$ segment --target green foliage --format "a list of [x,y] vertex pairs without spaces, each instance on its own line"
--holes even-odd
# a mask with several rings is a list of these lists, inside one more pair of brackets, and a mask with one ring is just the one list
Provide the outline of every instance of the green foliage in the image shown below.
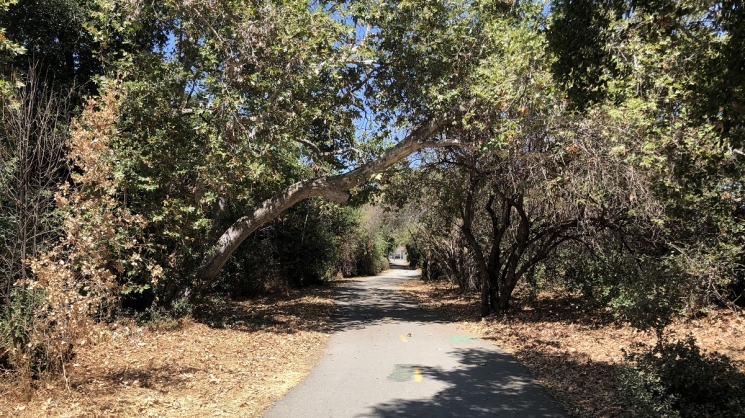
[[[694,0],[681,2],[555,1],[546,34],[549,48],[555,59],[551,68],[575,111],[571,117],[576,121],[586,118],[606,127],[594,136],[624,158],[624,164],[637,171],[636,178],[644,178],[651,197],[663,209],[645,218],[643,207],[630,212],[622,225],[614,226],[616,238],[597,237],[590,240],[591,253],[580,257],[590,261],[586,265],[595,265],[582,281],[595,284],[613,311],[632,313],[637,317],[677,312],[694,313],[707,309],[712,302],[727,304],[739,295],[728,294],[728,287],[742,279],[738,268],[744,252],[742,198],[743,175],[740,148],[743,116],[741,106],[734,103],[742,98],[742,51],[732,50],[732,43],[742,38],[742,5],[735,2],[718,3]],[[629,199],[639,198],[635,192]]]
[[409,268],[415,269],[423,267],[425,259],[425,250],[417,245],[412,243],[406,245],[407,258],[409,262]]
[[717,354],[702,353],[692,337],[685,340],[672,342],[661,339],[656,347],[637,346],[634,351],[626,354],[628,365],[619,376],[619,384],[629,409],[627,416],[644,417],[727,417],[742,416],[745,405],[741,395],[745,389],[745,376],[731,362],[727,357]]
[[[236,1],[0,0],[0,86],[5,130],[0,139],[0,231],[3,255],[33,242],[34,250],[12,258],[13,271],[1,277],[5,290],[28,273],[21,260],[50,248],[55,249],[32,261],[35,277],[22,285],[38,284],[47,289],[54,318],[43,331],[69,341],[83,322],[64,307],[76,303],[82,315],[103,317],[120,303],[157,318],[163,305],[187,315],[192,307],[187,302],[202,285],[198,272],[206,255],[229,227],[295,183],[346,172],[384,154],[404,134],[432,120],[448,122],[427,140],[462,140],[477,149],[430,152],[400,163],[391,174],[359,180],[366,184],[352,192],[355,205],[370,200],[381,190],[396,208],[416,207],[420,212],[397,225],[371,208],[357,210],[308,199],[267,224],[242,245],[211,290],[246,295],[278,287],[324,282],[340,270],[347,275],[374,274],[386,267],[385,257],[396,244],[406,243],[413,266],[421,265],[426,277],[450,279],[465,291],[500,287],[506,305],[517,281],[524,277],[532,284],[559,282],[642,328],[663,329],[674,312],[699,313],[713,302],[730,304],[732,284],[744,281],[745,229],[743,142],[745,135],[745,60],[741,59],[745,24],[742,2],[697,0],[640,2],[621,0],[500,1],[414,0],[309,3],[297,0],[256,4]],[[56,195],[64,221],[61,245],[57,245],[51,206],[55,189],[66,177],[66,169],[54,170],[48,183],[34,188],[46,231],[37,241],[20,237],[11,177],[27,166],[13,155],[16,143],[7,116],[24,106],[12,83],[30,84],[29,60],[59,92],[79,85],[70,102],[83,108],[68,145],[71,179]],[[495,249],[486,270],[474,254]],[[60,126],[69,124],[69,115],[56,114]],[[12,306],[8,290],[1,306]],[[60,157],[43,156],[46,165]]]
[[[741,53],[723,47],[742,34],[734,25],[742,17],[740,5],[727,3],[715,7],[703,1],[637,3],[621,1],[555,1],[549,14],[539,2],[525,2],[469,22],[470,33],[481,37],[482,46],[470,78],[464,79],[469,88],[458,92],[460,99],[478,98],[466,117],[464,125],[449,132],[482,144],[484,154],[470,161],[459,153],[429,155],[421,165],[430,170],[435,167],[447,173],[424,180],[415,171],[402,181],[417,184],[410,198],[432,205],[432,196],[438,196],[436,214],[442,221],[426,223],[424,230],[438,238],[429,240],[431,266],[438,277],[457,270],[457,253],[446,249],[464,245],[452,239],[454,219],[461,217],[465,200],[463,171],[490,173],[490,185],[473,193],[478,206],[493,189],[525,196],[532,229],[547,225],[560,214],[572,214],[577,221],[571,232],[572,249],[563,253],[560,247],[551,261],[567,276],[567,285],[582,290],[596,302],[641,327],[662,329],[674,313],[697,313],[714,302],[728,304],[727,287],[738,280],[743,251],[742,192],[743,173],[737,139],[731,136],[723,119],[733,111],[729,101],[740,93],[736,80],[733,93],[706,89],[708,99],[723,106],[702,113],[703,85],[718,85],[719,76],[703,68],[708,64],[727,74],[741,64]],[[474,221],[478,245],[489,246],[488,222]],[[492,172],[489,164],[508,166],[513,161],[518,168]],[[447,246],[437,241],[442,237],[451,237]],[[719,54],[726,49],[731,55],[723,59]],[[544,209],[537,209],[537,202],[546,202]],[[515,180],[512,190],[503,186]],[[536,265],[539,274],[547,269]]]
[[[18,87],[19,80],[15,79],[14,74],[9,74],[8,70],[11,63],[26,52],[26,49],[13,40],[7,37],[7,27],[0,25],[0,67],[3,71],[0,71],[0,99],[4,102],[12,98],[13,89]],[[0,14],[6,14],[9,8],[17,4],[18,0],[0,0]]]
[[94,55],[93,51],[97,46],[82,28],[89,18],[89,14],[93,1],[89,0],[19,0],[5,10],[0,17],[0,26],[7,28],[5,36],[23,46],[28,53],[17,57],[14,64],[23,71],[35,60],[44,77],[54,81],[58,88],[70,88],[76,83],[86,83],[93,75],[102,73],[101,64]]
[[[122,77],[121,116],[112,145],[119,159],[114,176],[120,181],[117,192],[129,210],[147,219],[145,261],[163,267],[163,279],[153,286],[154,293],[162,303],[181,296],[197,286],[194,275],[205,254],[226,228],[261,202],[296,181],[336,171],[347,156],[340,154],[339,160],[329,161],[314,153],[355,146],[352,120],[359,112],[349,106],[360,99],[339,93],[359,79],[358,69],[345,65],[351,54],[347,39],[353,31],[349,26],[333,18],[333,11],[309,8],[305,2],[272,3],[260,8],[222,1],[215,4],[167,2],[159,6],[101,1],[98,7],[113,13],[96,13],[90,29],[107,49],[117,44],[138,45],[141,28],[158,27],[168,31],[174,42],[168,51],[158,41],[158,31],[151,41],[157,47],[120,55],[110,54]],[[300,215],[289,214],[265,232],[273,238],[263,239],[232,264],[231,283],[248,271],[253,278],[265,267],[292,282],[312,282],[331,275],[322,245],[332,246],[335,226],[329,224],[312,208],[309,223]],[[292,239],[303,236],[303,230],[314,245],[298,249]],[[135,275],[127,279],[141,288],[148,284],[147,275]],[[299,254],[310,250],[319,263],[300,263]],[[265,259],[245,263],[260,251]],[[264,270],[269,278],[277,275]]]
[[161,48],[166,44],[167,21],[161,21],[157,18],[159,6],[138,1],[125,2],[110,0],[4,0],[0,9],[0,27],[4,28],[3,46],[6,54],[2,60],[2,75],[13,76],[17,82],[23,83],[25,70],[34,66],[40,77],[52,83],[57,91],[69,93],[73,105],[82,105],[86,95],[97,94],[96,78],[108,72],[116,71],[115,61],[126,55]]
[[235,296],[242,297],[272,291],[283,290],[290,286],[306,286],[325,282],[335,275],[343,255],[343,247],[353,240],[358,221],[356,210],[312,199],[299,204],[249,238],[231,260],[221,281],[217,285],[217,289],[227,291]]
[[338,272],[348,277],[362,275],[374,275],[388,268],[387,259],[390,245],[381,213],[378,209],[367,206],[362,208],[342,207],[315,199],[310,199],[297,205],[250,237],[231,259],[220,282],[216,284],[215,290],[227,291],[234,296],[241,297],[286,289],[291,286],[295,287],[323,283],[334,277]]
[[388,268],[388,256],[395,244],[391,236],[390,221],[380,207],[367,205],[353,211],[356,221],[354,228],[349,231],[342,242],[340,257],[337,262],[338,270],[346,277],[375,275]]
[[47,372],[57,372],[62,364],[69,359],[72,353],[64,347],[61,353],[56,350],[57,347],[49,347],[49,341],[40,338],[35,329],[43,326],[40,321],[44,321],[43,312],[45,293],[39,290],[17,286],[10,291],[8,303],[0,306],[0,367],[9,368],[25,378],[38,377]]
[[368,276],[375,275],[388,268],[387,253],[387,244],[377,236],[372,237],[365,235],[357,236],[355,250],[352,256],[356,262],[354,269],[347,274],[350,276]]
[[601,101],[608,96],[607,86],[608,78],[616,75],[618,70],[613,64],[613,57],[607,47],[611,33],[607,30],[624,1],[566,0],[557,0],[552,3],[552,13],[554,17],[547,32],[548,44],[556,59],[552,66],[553,73],[557,75],[557,81],[566,86],[569,98],[576,107],[583,108],[589,104]]
[[[554,257],[547,262],[544,268],[537,271],[537,283],[545,288],[562,288],[582,295],[582,308],[604,310],[640,329],[653,329],[660,333],[676,315],[697,315],[705,312],[722,298],[726,303],[726,298],[720,291],[727,288],[722,284],[732,279],[727,273],[716,274],[717,269],[708,263],[717,263],[717,259],[691,260],[665,251],[664,244],[651,242],[640,231],[629,230],[600,231],[584,239],[585,243],[572,243],[559,249]],[[698,269],[713,280],[702,280],[701,275],[691,274]],[[703,263],[698,267],[695,262]]]
[[[477,12],[466,3],[457,1],[413,1],[409,0],[391,1],[375,1],[353,3],[352,12],[362,18],[361,23],[377,29],[371,36],[371,47],[375,52],[378,63],[378,73],[364,92],[374,110],[382,113],[381,127],[386,131],[392,118],[401,127],[408,123],[418,122],[425,115],[449,110],[467,97],[468,80],[474,66],[484,51],[482,43],[482,23],[477,17]],[[507,4],[492,3],[490,13],[503,13],[509,10]]]
[[14,365],[19,363],[31,338],[29,331],[33,328],[34,319],[35,315],[34,310],[39,306],[37,298],[36,292],[14,287],[11,291],[9,297],[9,302],[3,305],[0,320],[0,342],[4,352],[0,358]]

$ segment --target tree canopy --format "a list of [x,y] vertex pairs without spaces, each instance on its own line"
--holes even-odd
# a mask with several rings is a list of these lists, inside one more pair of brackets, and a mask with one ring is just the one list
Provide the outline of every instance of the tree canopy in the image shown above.
[[[277,1],[4,0],[0,6],[3,126],[0,148],[0,229],[18,239],[3,241],[3,304],[10,307],[13,291],[41,289],[60,316],[53,325],[66,339],[76,325],[70,306],[98,320],[128,296],[148,294],[148,303],[170,305],[215,291],[237,288],[232,281],[249,278],[257,260],[249,251],[263,251],[285,261],[301,256],[291,236],[313,234],[314,254],[340,254],[358,215],[345,208],[373,201],[418,214],[408,225],[408,245],[434,275],[457,278],[463,288],[482,292],[482,315],[508,310],[516,286],[561,277],[618,314],[638,318],[642,326],[662,327],[671,313],[701,309],[708,303],[735,304],[743,288],[743,136],[745,132],[745,11],[741,2],[698,0],[641,2],[620,0],[480,1],[437,0]],[[293,276],[327,280],[337,261],[326,260]],[[382,253],[370,231],[363,241],[369,255]]]

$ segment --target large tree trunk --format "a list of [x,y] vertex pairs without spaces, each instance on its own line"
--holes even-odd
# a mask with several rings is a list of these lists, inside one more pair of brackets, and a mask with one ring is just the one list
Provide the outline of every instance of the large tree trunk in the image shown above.
[[197,274],[198,284],[196,293],[200,293],[212,284],[227,261],[233,253],[248,236],[264,224],[274,219],[288,209],[303,200],[315,196],[342,203],[349,198],[349,190],[369,181],[372,175],[379,173],[399,162],[411,154],[422,149],[453,146],[458,147],[470,146],[457,140],[431,140],[434,136],[455,119],[445,117],[431,120],[421,126],[396,145],[388,150],[379,158],[344,174],[304,180],[294,184],[261,204],[251,213],[238,219],[222,234],[217,243],[207,254]]
[[511,296],[515,286],[514,285],[503,285],[500,290],[499,297],[499,306],[500,312],[507,312],[510,307],[509,303],[511,298]]
[[490,277],[489,305],[492,311],[498,311],[499,291],[499,284],[495,277]]
[[488,317],[491,311],[490,304],[490,276],[484,255],[481,246],[473,234],[472,227],[473,205],[473,194],[477,184],[477,181],[471,178],[470,188],[469,188],[462,214],[463,222],[461,229],[468,243],[472,250],[476,262],[480,277],[481,289],[481,317]]
[[491,309],[495,312],[499,310],[499,297],[501,262],[501,246],[504,235],[511,222],[511,213],[512,207],[508,199],[501,198],[502,204],[502,208],[501,219],[493,208],[493,204],[496,196],[491,194],[485,208],[489,214],[492,226],[492,246],[489,257],[488,264],[489,279],[491,288],[489,297]]

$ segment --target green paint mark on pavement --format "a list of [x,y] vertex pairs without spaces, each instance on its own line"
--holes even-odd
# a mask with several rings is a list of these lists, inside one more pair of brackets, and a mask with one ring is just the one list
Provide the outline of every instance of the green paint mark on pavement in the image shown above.
[[[416,381],[421,381],[421,376],[420,367],[415,365],[409,364],[394,364],[394,366],[392,374],[388,376],[388,379],[392,381],[399,382]],[[418,380],[416,378],[419,376]]]
[[454,335],[449,338],[449,341],[454,342],[469,342],[473,340],[477,339],[477,337],[468,336],[464,335]]

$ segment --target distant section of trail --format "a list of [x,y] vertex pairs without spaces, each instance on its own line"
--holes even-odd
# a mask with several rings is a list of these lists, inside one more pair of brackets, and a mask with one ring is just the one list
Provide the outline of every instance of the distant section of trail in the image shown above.
[[350,282],[338,291],[338,312],[334,319],[337,330],[330,339],[324,356],[308,377],[265,413],[265,418],[314,417],[533,417],[567,417],[561,408],[514,359],[489,342],[475,338],[454,325],[420,308],[396,292],[397,285],[419,274],[394,263],[393,269],[381,275]]

